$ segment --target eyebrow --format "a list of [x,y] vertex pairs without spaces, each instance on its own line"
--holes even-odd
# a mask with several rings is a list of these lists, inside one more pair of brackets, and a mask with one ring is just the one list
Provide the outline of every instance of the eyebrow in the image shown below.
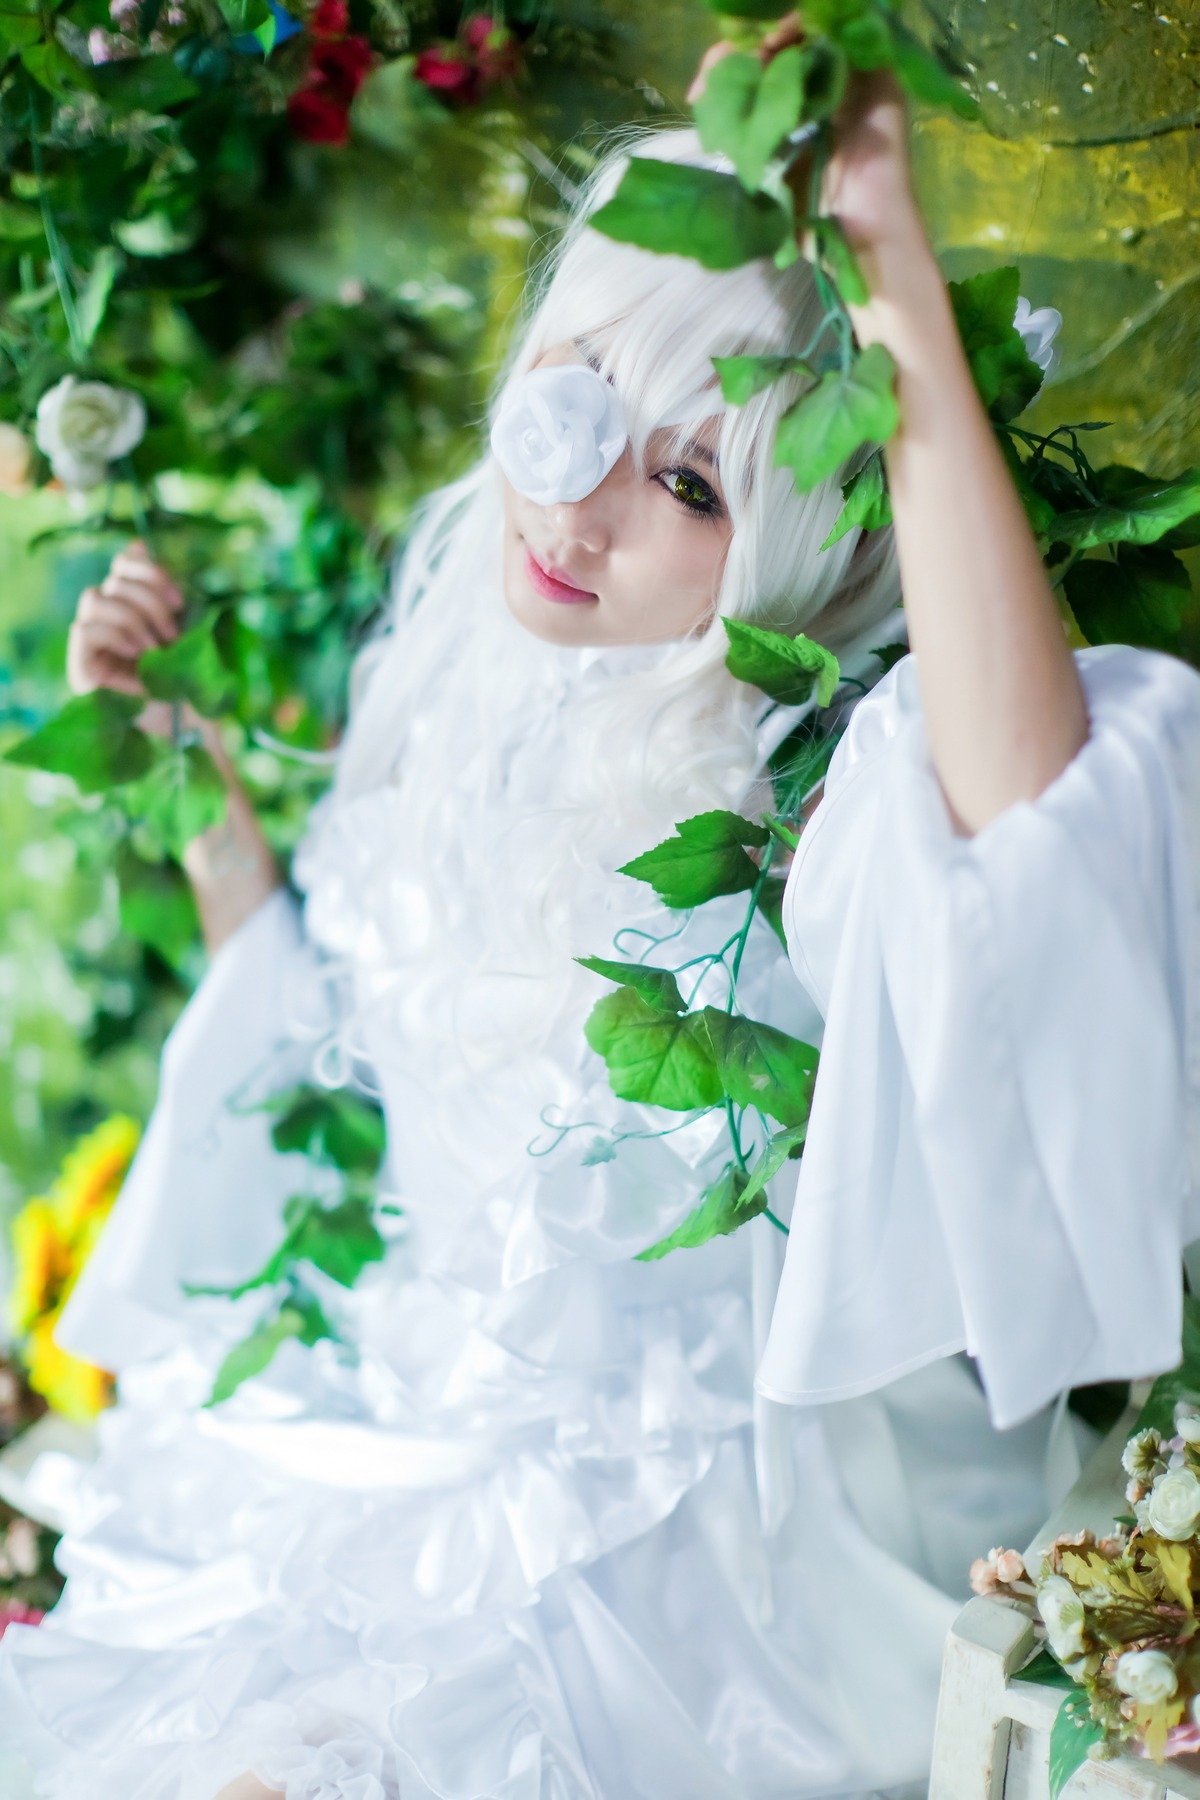
[[[718,465],[715,454],[701,442],[690,438],[681,447],[680,454],[706,463],[711,470],[716,471]],[[596,373],[603,373],[600,359],[593,354],[584,350],[584,340],[574,339],[573,343]],[[670,427],[661,427],[664,431]],[[606,378],[611,382],[611,376]]]

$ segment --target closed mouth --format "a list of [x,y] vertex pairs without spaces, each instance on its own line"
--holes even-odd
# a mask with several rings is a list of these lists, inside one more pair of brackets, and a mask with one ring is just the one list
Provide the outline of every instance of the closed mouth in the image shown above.
[[583,589],[561,572],[541,564],[527,545],[525,551],[525,572],[531,586],[545,598],[559,604],[598,603],[598,597],[594,592]]

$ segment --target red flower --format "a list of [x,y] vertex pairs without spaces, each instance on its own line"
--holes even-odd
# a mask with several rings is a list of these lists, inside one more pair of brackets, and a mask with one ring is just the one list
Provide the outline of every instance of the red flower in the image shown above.
[[288,121],[296,135],[310,142],[342,145],[349,139],[349,120],[348,107],[322,83],[314,83],[291,94],[287,104]]
[[310,84],[325,90],[348,107],[358,90],[373,61],[373,54],[367,39],[360,36],[350,36],[340,40],[319,43],[313,47],[310,65]]
[[476,15],[467,21],[462,30],[463,41],[476,58],[479,71],[486,84],[513,77],[519,68],[519,46],[512,32],[487,15]]
[[482,85],[472,60],[454,45],[433,46],[418,54],[414,67],[414,77],[420,83],[453,103],[471,104],[481,96]]
[[313,36],[318,38],[343,36],[349,29],[349,13],[347,0],[321,0],[309,24],[309,29]]
[[513,77],[519,68],[519,45],[511,32],[488,16],[480,14],[466,20],[457,42],[432,46],[418,55],[414,68],[415,79],[451,104],[468,105],[477,102],[488,88],[498,81]]
[[2,1638],[7,1627],[12,1624],[39,1625],[45,1616],[43,1611],[28,1606],[13,1597],[0,1602],[0,1638]]

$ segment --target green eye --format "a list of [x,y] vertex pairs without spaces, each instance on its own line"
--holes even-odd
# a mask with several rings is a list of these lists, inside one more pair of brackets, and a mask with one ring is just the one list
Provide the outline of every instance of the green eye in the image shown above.
[[685,472],[677,472],[673,478],[672,491],[675,497],[687,506],[702,507],[711,504],[712,495],[706,486]]

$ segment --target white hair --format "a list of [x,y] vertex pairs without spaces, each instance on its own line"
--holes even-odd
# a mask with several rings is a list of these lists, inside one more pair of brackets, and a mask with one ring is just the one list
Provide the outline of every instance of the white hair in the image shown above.
[[[604,653],[584,680],[588,656],[556,649],[520,629],[506,611],[500,584],[502,516],[499,480],[491,457],[427,503],[399,566],[386,627],[362,657],[330,811],[383,786],[402,789],[403,845],[378,846],[446,902],[435,925],[447,957],[412,956],[412,972],[442,962],[452,1005],[438,1008],[466,1053],[485,1060],[510,1053],[515,1033],[536,1040],[595,986],[571,964],[572,953],[603,952],[616,924],[638,912],[638,889],[612,874],[619,863],[669,834],[675,821],[711,806],[749,806],[764,775],[759,725],[766,706],[761,693],[728,675],[721,615],[744,619],[843,648],[895,607],[899,597],[891,533],[850,532],[828,550],[819,550],[840,510],[845,472],[805,496],[772,460],[775,422],[804,386],[793,377],[736,408],[722,406],[712,356],[805,351],[819,335],[823,311],[805,261],[778,270],[768,259],[716,274],[687,259],[620,245],[589,228],[588,215],[613,190],[630,153],[707,163],[690,131],[667,131],[625,141],[602,159],[563,238],[535,284],[498,392],[556,344],[581,342],[616,386],[639,459],[650,433],[671,424],[687,437],[706,419],[717,418],[716,455],[733,531],[713,618],[688,638],[637,652]],[[572,693],[543,798],[514,830],[509,770],[532,726],[565,679]],[[495,965],[521,970],[520,1023],[492,1009],[487,1023],[468,999],[472,984]],[[463,845],[489,862],[494,876],[473,918],[454,926],[452,896]]]

